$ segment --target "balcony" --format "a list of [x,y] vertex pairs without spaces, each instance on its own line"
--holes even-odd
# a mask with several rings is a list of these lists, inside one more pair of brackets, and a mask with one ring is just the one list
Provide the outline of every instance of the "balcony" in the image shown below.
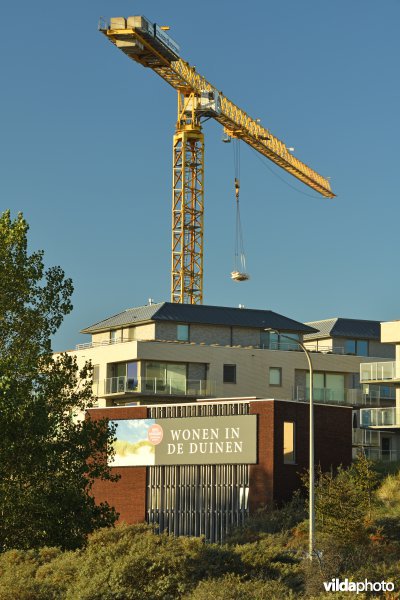
[[352,433],[352,441],[353,445],[365,447],[365,446],[379,448],[381,443],[380,436],[380,432],[375,430],[362,429],[358,428],[353,428]]
[[82,350],[100,347],[112,345],[117,344],[131,342],[135,340],[128,338],[117,337],[119,338],[108,339],[96,342],[96,341],[89,342],[76,344],[75,350]]
[[370,406],[374,405],[378,406],[388,404],[393,405],[395,401],[396,395],[394,387],[390,385],[385,385],[363,384],[363,395],[369,400],[363,403]]
[[400,382],[400,362],[386,361],[385,362],[363,363],[360,364],[360,382],[364,383],[385,381],[388,382]]
[[[294,341],[292,342],[284,340],[276,341],[271,340],[269,343],[261,344],[260,348],[264,349],[286,351],[301,351],[301,347]],[[305,346],[308,351],[312,352],[328,354],[344,354],[344,348],[342,347],[323,346],[318,344],[306,343]]]
[[366,447],[358,449],[357,455],[362,454],[367,458],[374,461],[391,462],[400,461],[400,451],[396,450],[382,450],[381,448],[373,447]]
[[[383,397],[379,391],[380,390],[372,390],[368,394],[357,388],[346,388],[341,390],[328,388],[313,388],[313,401],[317,403],[330,404],[334,404],[350,406],[379,406],[380,402]],[[293,400],[301,402],[309,402],[309,387],[295,386],[293,393]]]
[[124,376],[106,378],[104,381],[104,396],[118,395],[123,396],[127,394],[138,394],[178,396],[205,397],[209,397],[215,395],[215,383],[207,380],[196,380],[170,379],[164,380],[156,378],[146,378],[140,377],[135,379]]
[[400,427],[400,408],[392,407],[387,408],[376,408],[360,409],[360,426],[364,428],[374,427],[379,428],[396,428]]

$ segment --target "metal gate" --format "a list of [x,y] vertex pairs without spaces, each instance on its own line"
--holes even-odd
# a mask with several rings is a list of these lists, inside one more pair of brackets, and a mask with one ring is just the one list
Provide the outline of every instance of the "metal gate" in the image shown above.
[[[207,541],[222,542],[227,532],[234,526],[243,524],[248,514],[249,465],[220,464],[222,465],[182,465],[152,466],[147,468],[146,518],[149,523],[158,525],[159,531],[166,531],[175,535],[204,536]],[[202,404],[180,405],[164,407],[150,407],[150,418],[178,418],[200,416],[244,415],[249,413],[249,402],[237,403],[206,403]]]

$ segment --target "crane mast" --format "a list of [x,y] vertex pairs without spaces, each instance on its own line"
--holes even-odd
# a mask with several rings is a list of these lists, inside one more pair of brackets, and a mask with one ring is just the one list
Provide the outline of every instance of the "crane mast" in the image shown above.
[[204,138],[201,125],[201,118],[212,118],[219,122],[228,136],[241,139],[258,152],[325,197],[331,198],[335,196],[328,180],[292,155],[284,143],[227,98],[185,61],[180,58],[179,45],[163,29],[142,16],[115,17],[106,22],[101,18],[99,29],[109,40],[130,58],[145,67],[150,68],[174,88],[178,94],[178,115],[173,142],[172,244],[171,291],[171,301],[179,303],[202,304],[203,298],[204,174]]
[[172,208],[172,257],[171,280],[171,301],[178,303],[201,304],[203,299],[203,237],[204,225],[203,221],[204,213],[204,139],[199,116],[196,110],[197,100],[193,93],[187,96],[178,91],[178,117],[175,134],[173,138],[173,185]]

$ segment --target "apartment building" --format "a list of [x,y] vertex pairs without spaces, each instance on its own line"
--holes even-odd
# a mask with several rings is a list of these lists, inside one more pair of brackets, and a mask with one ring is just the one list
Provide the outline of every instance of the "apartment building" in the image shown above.
[[390,399],[378,407],[370,408],[363,408],[360,412],[360,428],[371,441],[370,445],[366,452],[372,459],[391,460],[400,460],[400,321],[393,321],[381,323],[381,342],[392,346],[394,353],[395,360],[389,360],[376,362],[360,363],[360,381],[367,394],[370,388],[377,386],[390,390]]
[[284,400],[307,401],[309,396],[309,376],[306,358],[295,340],[303,341],[312,354],[314,373],[314,396],[316,402],[359,406],[374,402],[377,406],[384,392],[379,385],[364,392],[360,386],[360,361],[394,357],[394,348],[379,341],[379,322],[336,319],[304,324],[269,310],[179,304],[163,302],[126,310],[85,328],[82,332],[91,335],[91,340],[72,351],[80,363],[90,359],[94,367],[94,391],[100,407],[134,404],[187,401],[191,399],[215,397],[224,398],[248,397],[271,398]]
[[118,483],[96,482],[93,490],[96,501],[110,501],[126,522],[146,521],[177,535],[203,535],[211,541],[222,540],[231,525],[243,523],[248,514],[264,505],[287,500],[300,485],[299,472],[308,466],[309,438],[308,406],[309,392],[309,372],[306,357],[298,342],[304,343],[311,357],[314,375],[316,461],[325,469],[348,463],[358,451],[368,452],[377,436],[382,445],[381,433],[360,425],[360,407],[392,402],[390,387],[377,379],[366,389],[360,388],[360,365],[372,366],[394,357],[394,348],[379,336],[379,322],[344,319],[332,319],[304,324],[269,310],[161,303],[128,309],[83,329],[92,339],[73,351],[80,363],[90,359],[94,366],[97,407],[89,411],[90,418],[106,418],[117,424],[117,440],[121,448],[120,462],[110,465],[121,477]]
[[[395,358],[395,351],[394,346],[381,340],[381,325],[379,321],[339,318],[333,318],[320,321],[307,322],[308,325],[314,327],[318,331],[304,336],[305,344],[308,349],[313,352],[325,352],[347,356],[372,357],[378,357],[386,360]],[[393,446],[388,444],[387,436],[376,430],[368,430],[361,426],[361,418],[360,407],[364,406],[385,407],[393,406],[395,399],[395,390],[383,380],[372,381],[367,385],[363,385],[360,380],[360,372],[347,377],[347,389],[344,395],[345,404],[353,405],[353,458],[360,452],[375,460],[395,460],[397,455],[394,450],[386,451]],[[331,380],[331,376],[316,373],[314,377],[314,395],[317,401],[332,401],[335,395],[335,387]],[[374,362],[366,364],[368,369],[368,364],[378,364]],[[326,389],[323,383],[327,383]]]

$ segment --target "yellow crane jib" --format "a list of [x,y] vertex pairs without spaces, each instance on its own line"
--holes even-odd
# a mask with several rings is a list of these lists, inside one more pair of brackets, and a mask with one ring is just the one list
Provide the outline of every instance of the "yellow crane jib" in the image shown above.
[[195,68],[181,58],[179,46],[165,30],[169,29],[153,23],[143,16],[113,17],[108,20],[100,19],[99,30],[118,48],[131,59],[145,67],[152,69],[178,92],[178,114],[174,144],[173,171],[172,243],[171,300],[175,302],[202,304],[203,272],[203,221],[204,199],[204,142],[200,121],[201,117],[210,117],[221,123],[229,136],[239,138],[286,171],[325,197],[334,198],[329,181],[291,154],[285,144],[222,94],[219,90],[198,73]]

